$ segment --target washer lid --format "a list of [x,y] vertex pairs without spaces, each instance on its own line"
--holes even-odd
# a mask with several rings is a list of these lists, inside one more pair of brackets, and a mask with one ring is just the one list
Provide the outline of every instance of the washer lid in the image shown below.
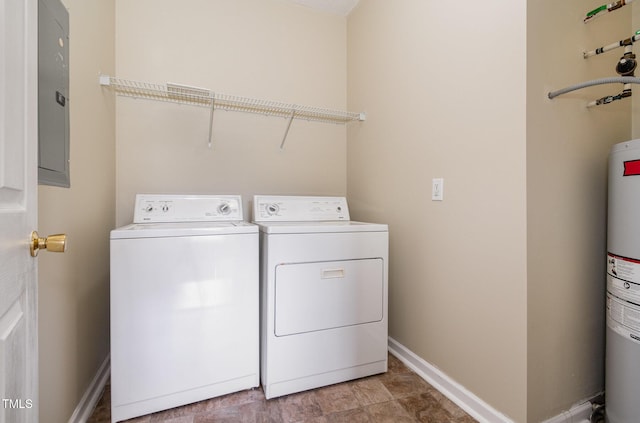
[[258,222],[261,232],[269,234],[294,234],[317,233],[341,233],[364,232],[388,232],[388,225],[382,224],[352,221],[324,221],[320,222]]
[[155,238],[162,237],[203,236],[210,235],[239,234],[258,233],[258,226],[244,221],[239,222],[187,222],[165,223],[136,223],[128,225],[112,230],[109,238],[113,239]]

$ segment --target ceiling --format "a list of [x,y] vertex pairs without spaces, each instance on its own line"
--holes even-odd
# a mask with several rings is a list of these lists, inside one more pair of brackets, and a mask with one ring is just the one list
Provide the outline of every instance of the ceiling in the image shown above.
[[288,0],[294,3],[298,4],[320,11],[343,16],[347,16],[357,4],[359,0]]

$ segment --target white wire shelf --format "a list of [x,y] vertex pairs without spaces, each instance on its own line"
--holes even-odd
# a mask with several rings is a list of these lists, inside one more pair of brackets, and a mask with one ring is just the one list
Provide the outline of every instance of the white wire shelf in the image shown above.
[[[213,111],[217,109],[260,114],[288,118],[289,122],[281,144],[282,149],[293,119],[301,119],[328,123],[345,124],[354,121],[363,121],[367,118],[364,113],[360,113],[291,104],[268,100],[263,100],[217,93],[207,89],[172,83],[158,84],[124,79],[105,75],[101,75],[98,80],[101,85],[110,87],[118,94],[123,96],[184,104],[210,108],[211,112],[210,128],[212,127]],[[209,144],[211,147],[211,129],[209,135]]]

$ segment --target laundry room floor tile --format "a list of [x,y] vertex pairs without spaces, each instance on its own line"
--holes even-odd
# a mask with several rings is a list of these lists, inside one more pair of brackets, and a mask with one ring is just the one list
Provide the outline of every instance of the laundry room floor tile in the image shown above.
[[280,421],[287,423],[306,421],[315,417],[322,416],[322,411],[316,396],[316,392],[313,390],[289,395],[270,400],[276,403],[280,408],[282,417]]
[[[267,400],[261,388],[243,391],[127,420],[126,423],[340,423],[475,423],[474,419],[412,371],[393,355],[389,355],[388,369],[387,373]],[[87,423],[110,423],[110,387],[108,383],[101,398]]]
[[380,377],[374,377],[376,376],[358,380],[351,383],[350,384],[355,396],[361,406],[366,406],[372,404],[386,402],[391,400],[394,398],[386,388],[379,378]]
[[360,404],[357,399],[350,384],[337,384],[321,389],[316,390],[316,397],[323,414],[328,414],[360,408]]
[[414,373],[398,373],[394,374],[388,374],[381,376],[382,383],[395,399],[418,393],[426,392],[434,388],[429,385],[426,381]]

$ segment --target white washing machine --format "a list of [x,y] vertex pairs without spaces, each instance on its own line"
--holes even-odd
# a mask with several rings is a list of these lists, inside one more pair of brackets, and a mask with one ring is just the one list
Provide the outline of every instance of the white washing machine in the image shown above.
[[260,227],[261,269],[261,379],[266,399],[384,372],[387,368],[388,225],[350,221],[346,199],[341,197],[254,196],[254,220]]
[[114,422],[258,386],[259,379],[259,250],[257,226],[243,221],[241,196],[217,196],[137,195],[135,204],[134,223],[111,231],[110,239],[111,267],[111,418]]

